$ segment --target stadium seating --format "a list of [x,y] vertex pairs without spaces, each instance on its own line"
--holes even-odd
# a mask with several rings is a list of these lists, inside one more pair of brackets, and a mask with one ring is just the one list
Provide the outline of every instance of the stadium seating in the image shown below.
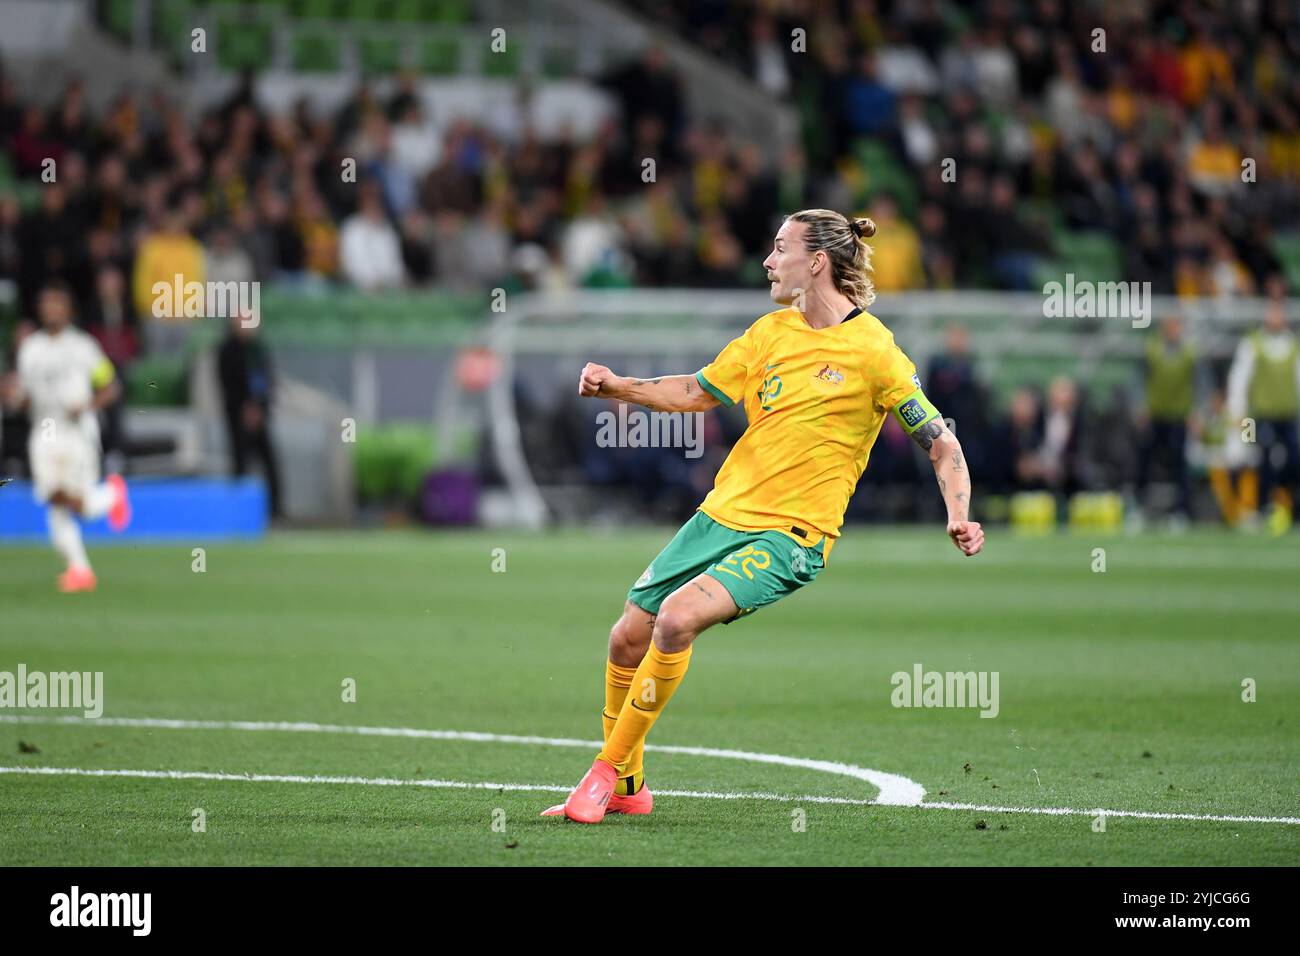
[[1300,233],[1296,232],[1276,234],[1273,241],[1273,252],[1281,262],[1288,285],[1292,288],[1300,288]]
[[307,29],[301,29],[294,32],[292,39],[292,65],[296,71],[307,74],[318,73],[333,73],[342,66],[340,39],[331,31]]

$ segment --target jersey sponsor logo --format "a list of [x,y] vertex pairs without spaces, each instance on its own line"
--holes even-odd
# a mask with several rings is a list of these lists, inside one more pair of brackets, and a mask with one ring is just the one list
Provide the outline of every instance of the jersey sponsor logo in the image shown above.
[[644,571],[640,577],[635,582],[634,587],[643,587],[649,583],[653,577],[653,563],[651,563]]
[[814,376],[816,379],[836,385],[842,384],[844,380],[844,374],[833,368],[827,364]]
[[926,412],[919,401],[914,398],[905,402],[899,409],[900,415],[905,423],[909,427],[914,427],[923,422],[926,417]]

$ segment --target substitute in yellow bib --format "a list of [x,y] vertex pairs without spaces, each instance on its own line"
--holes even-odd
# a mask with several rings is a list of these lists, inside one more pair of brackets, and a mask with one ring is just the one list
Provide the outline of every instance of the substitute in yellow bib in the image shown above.
[[814,208],[787,217],[764,264],[778,310],[763,316],[698,373],[643,380],[618,376],[606,367],[589,363],[580,374],[579,395],[635,402],[657,411],[692,412],[742,403],[749,425],[726,459],[697,514],[683,526],[630,589],[624,613],[611,630],[603,716],[605,745],[586,775],[565,803],[543,813],[589,823],[599,822],[607,812],[649,814],[654,802],[644,782],[644,738],[685,676],[695,638],[712,625],[734,621],[811,583],[822,569],[886,415],[891,414],[929,455],[948,514],[948,534],[960,552],[971,557],[983,548],[983,529],[969,518],[970,483],[960,445],[923,394],[912,363],[867,308],[875,298],[868,272],[873,223]]

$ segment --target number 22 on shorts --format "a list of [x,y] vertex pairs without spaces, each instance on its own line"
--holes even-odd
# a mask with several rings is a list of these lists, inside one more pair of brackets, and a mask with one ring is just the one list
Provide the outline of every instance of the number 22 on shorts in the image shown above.
[[738,563],[741,571],[749,580],[753,580],[754,576],[751,567],[761,570],[768,568],[771,563],[769,552],[755,549],[752,545],[733,553],[721,563],[716,565],[715,569],[739,578],[740,574],[726,565],[734,565]]

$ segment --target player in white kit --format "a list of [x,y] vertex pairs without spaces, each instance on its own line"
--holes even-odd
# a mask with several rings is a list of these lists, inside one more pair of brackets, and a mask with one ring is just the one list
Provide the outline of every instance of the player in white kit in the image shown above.
[[73,592],[94,590],[97,581],[86,554],[76,516],[91,520],[106,516],[113,531],[122,531],[130,521],[130,506],[125,481],[117,474],[99,482],[100,441],[97,412],[121,393],[112,365],[94,338],[72,325],[73,301],[69,286],[57,280],[44,286],[37,300],[42,329],[25,337],[17,352],[17,404],[27,403],[31,422],[29,454],[36,499],[49,504],[48,523],[52,543],[67,564],[59,580],[60,591]]

